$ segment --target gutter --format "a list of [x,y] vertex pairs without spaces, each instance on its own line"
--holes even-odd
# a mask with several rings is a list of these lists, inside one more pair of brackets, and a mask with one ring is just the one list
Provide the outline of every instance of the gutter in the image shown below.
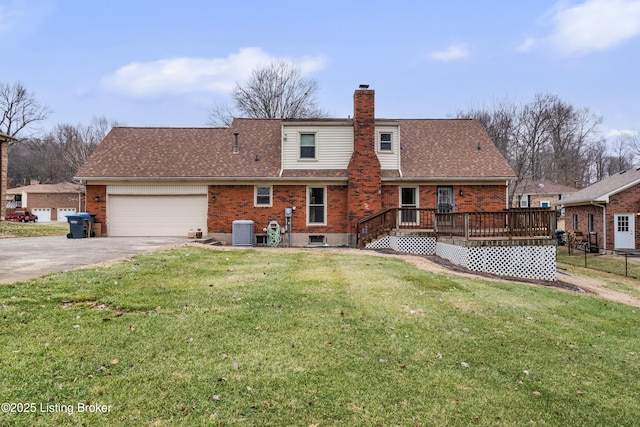
[[606,205],[602,205],[595,203],[591,200],[591,205],[602,208],[603,210],[603,237],[604,245],[603,252],[600,254],[605,255],[607,252],[607,242],[606,223],[607,219],[606,218]]

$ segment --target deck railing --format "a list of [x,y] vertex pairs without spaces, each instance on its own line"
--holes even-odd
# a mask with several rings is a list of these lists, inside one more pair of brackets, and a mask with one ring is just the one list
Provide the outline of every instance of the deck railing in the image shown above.
[[436,236],[461,237],[468,239],[552,238],[554,234],[555,211],[547,209],[510,209],[498,212],[444,213],[439,213],[434,209],[412,208],[392,208],[356,221],[356,239],[358,247],[364,247],[368,243],[385,235],[389,235],[402,230],[431,232]]

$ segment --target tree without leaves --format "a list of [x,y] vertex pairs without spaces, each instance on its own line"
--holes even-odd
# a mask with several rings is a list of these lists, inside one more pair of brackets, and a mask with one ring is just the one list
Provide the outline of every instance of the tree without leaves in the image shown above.
[[[545,179],[572,186],[576,179],[588,184],[593,160],[594,148],[601,139],[598,128],[602,119],[586,109],[578,109],[564,102],[554,95],[546,94],[537,94],[533,101],[519,107],[504,103],[498,104],[492,108],[459,112],[458,117],[476,118],[481,122],[496,145],[512,167],[517,177],[511,186],[510,205],[512,204],[516,189],[532,180],[537,181]],[[603,158],[595,169],[603,170]]]
[[71,181],[76,172],[106,135],[111,127],[117,125],[114,121],[111,125],[105,117],[95,118],[89,126],[78,125],[60,124],[40,138],[25,138],[21,144],[15,144],[10,147],[11,160],[9,166],[9,177],[14,184],[28,184],[31,178],[36,178],[44,182],[53,183]]
[[631,134],[624,134],[619,136],[617,140],[617,144],[624,147],[629,150],[628,154],[630,157],[632,165],[634,160],[636,161],[636,164],[640,164],[640,139],[636,130]]
[[[248,80],[243,84],[237,83],[232,92],[233,101],[236,109],[241,117],[270,119],[317,118],[327,117],[327,113],[319,108],[317,102],[318,83],[314,80],[303,78],[299,69],[284,60],[280,60],[263,67],[254,69]],[[209,113],[209,124],[215,126],[230,126],[234,110],[224,105],[215,105]]]
[[28,92],[21,82],[10,85],[0,83],[0,132],[4,133],[12,137],[16,137],[21,133],[36,123],[45,120],[50,112],[49,108],[45,105],[39,103],[33,94]]

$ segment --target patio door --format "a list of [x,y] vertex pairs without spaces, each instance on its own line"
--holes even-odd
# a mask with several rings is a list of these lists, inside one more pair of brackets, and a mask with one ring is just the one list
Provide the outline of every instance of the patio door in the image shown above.
[[[436,208],[438,213],[452,213],[454,210],[454,202],[453,187],[449,186],[437,186],[437,203]],[[449,227],[453,225],[453,215],[438,215],[437,218],[437,225],[440,227]]]
[[635,224],[634,222],[635,218],[633,214],[628,213],[626,214],[614,214],[614,241],[615,249],[635,249]]
[[449,186],[438,186],[437,189],[437,211],[440,213],[450,213],[454,211],[453,187]]
[[400,218],[400,225],[408,226],[409,225],[413,226],[418,225],[418,217],[417,213],[418,203],[418,189],[415,187],[400,187],[400,205],[401,209]]

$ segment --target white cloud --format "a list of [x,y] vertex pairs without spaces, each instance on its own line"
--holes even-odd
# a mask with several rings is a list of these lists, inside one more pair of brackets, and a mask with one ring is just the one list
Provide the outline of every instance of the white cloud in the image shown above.
[[637,132],[633,130],[625,130],[611,129],[605,136],[606,139],[612,139],[620,137],[633,137],[637,136]]
[[457,44],[449,46],[447,49],[440,51],[435,51],[428,55],[430,59],[437,61],[443,62],[447,62],[459,60],[469,57],[469,52],[466,44]]
[[[230,92],[236,82],[245,78],[258,66],[270,63],[279,58],[273,57],[259,48],[244,48],[224,58],[201,58],[183,57],[163,59],[150,62],[134,62],[121,67],[111,74],[103,78],[101,83],[104,88],[136,97],[142,97],[164,95],[177,95],[219,92]],[[304,75],[323,68],[326,62],[323,57],[304,57],[298,60],[283,58],[299,68]]]
[[534,38],[528,38],[521,42],[516,48],[517,53],[518,52],[522,52],[522,53],[530,51],[536,44],[536,42]]
[[555,28],[548,41],[561,52],[567,54],[583,54],[606,50],[622,43],[640,34],[640,0],[588,0],[583,3],[572,7],[558,9],[553,19]]

